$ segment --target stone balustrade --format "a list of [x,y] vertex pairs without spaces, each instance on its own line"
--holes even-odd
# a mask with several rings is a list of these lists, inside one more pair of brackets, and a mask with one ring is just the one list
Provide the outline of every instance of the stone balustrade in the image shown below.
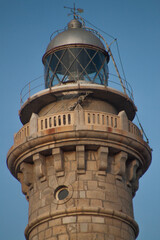
[[130,121],[128,121],[128,131],[133,134],[137,136],[142,137],[142,133],[140,129],[134,124]]
[[[15,134],[14,139],[14,145],[19,145],[24,142],[26,138],[31,136],[33,132],[35,133],[35,131],[39,133],[39,132],[50,129],[62,127],[64,128],[65,127],[77,125],[79,124],[86,127],[86,128],[91,126],[91,125],[95,126],[99,126],[99,132],[100,130],[104,131],[104,127],[112,128],[113,129],[124,130],[128,132],[132,135],[133,138],[139,137],[142,139],[143,137],[141,132],[137,126],[130,121],[128,119],[124,111],[121,112],[117,115],[109,113],[103,112],[99,112],[84,110],[80,110],[81,114],[80,113],[81,117],[77,117],[77,110],[72,111],[55,114],[51,114],[46,116],[39,117],[36,113],[35,116],[31,118],[30,122],[26,124]],[[32,129],[33,127],[33,121],[34,123],[34,132]]]
[[107,113],[103,113],[91,111],[85,111],[85,124],[88,125],[99,125],[115,128],[119,128],[120,126],[120,117],[116,115]]
[[38,131],[42,131],[46,129],[49,129],[61,126],[66,126],[75,124],[74,123],[74,113],[72,113],[68,112],[70,113],[53,114],[45,116],[38,118]]
[[29,123],[25,124],[14,136],[14,144],[21,144],[21,141],[22,143],[24,139],[30,135],[29,127]]

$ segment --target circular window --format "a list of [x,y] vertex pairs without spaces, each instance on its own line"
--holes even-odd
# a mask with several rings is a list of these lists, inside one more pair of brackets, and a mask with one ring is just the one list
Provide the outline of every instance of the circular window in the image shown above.
[[57,196],[58,200],[62,200],[66,198],[67,197],[69,193],[67,189],[63,188],[65,189],[60,189],[57,194]]
[[59,204],[63,204],[68,201],[69,201],[73,194],[73,187],[71,185],[65,186],[67,185],[61,185],[57,187],[54,192],[54,203]]
[[55,198],[58,200],[64,200],[66,197],[67,199],[67,197],[69,194],[68,188],[65,186],[62,186],[58,187],[58,188],[55,192]]

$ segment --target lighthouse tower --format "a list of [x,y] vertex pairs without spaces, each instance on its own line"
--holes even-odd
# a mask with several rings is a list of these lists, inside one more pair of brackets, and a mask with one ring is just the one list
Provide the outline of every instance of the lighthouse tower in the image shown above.
[[138,235],[138,226],[134,218],[132,200],[138,188],[139,179],[149,167],[151,160],[151,149],[143,139],[142,133],[132,121],[135,116],[136,108],[125,87],[120,91],[109,86],[109,74],[108,65],[112,56],[109,48],[107,48],[97,33],[85,27],[83,23],[75,17],[63,32],[58,33],[50,42],[43,57],[45,89],[29,97],[20,108],[19,115],[23,126],[14,137],[14,143],[7,155],[7,164],[11,174],[21,182],[22,191],[29,203],[29,209],[28,224],[25,230],[25,236],[27,240],[108,240],[134,240]]

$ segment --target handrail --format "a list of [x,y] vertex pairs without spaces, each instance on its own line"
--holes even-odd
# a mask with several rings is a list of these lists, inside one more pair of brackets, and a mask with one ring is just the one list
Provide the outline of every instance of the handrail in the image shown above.
[[[44,76],[40,76],[27,83],[22,89],[20,93],[20,106],[22,106],[25,101],[32,95],[36,93],[38,91],[33,91],[38,88],[39,88],[39,91],[44,90],[44,79],[42,82],[42,77]],[[114,86],[120,86],[120,89],[117,88],[117,90],[121,91],[123,93],[121,86],[121,85],[118,81],[112,80],[111,81],[112,77],[117,78],[118,78],[118,76],[114,74],[110,73],[109,74],[108,86],[110,87],[111,84],[114,84]],[[133,98],[133,91],[131,85],[124,79],[122,80],[128,84],[124,84],[127,86],[126,91],[128,95],[131,100],[135,100]],[[38,84],[37,82],[38,80]],[[36,85],[35,83],[36,81]],[[116,90],[116,87],[115,88]]]
[[22,106],[25,101],[26,100],[30,97],[32,92],[34,93],[33,90],[38,88],[39,87],[43,86],[43,88],[39,90],[43,90],[44,88],[44,82],[41,82],[37,84],[33,87],[34,83],[35,82],[43,77],[43,75],[40,76],[28,82],[22,89],[20,93],[20,106]]

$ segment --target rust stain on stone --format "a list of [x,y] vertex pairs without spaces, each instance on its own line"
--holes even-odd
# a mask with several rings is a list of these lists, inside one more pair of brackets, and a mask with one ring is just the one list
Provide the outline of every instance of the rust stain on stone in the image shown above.
[[43,132],[47,135],[55,133],[55,128],[50,128],[52,129],[48,129]]
[[112,132],[114,130],[110,127],[108,127],[108,132]]

